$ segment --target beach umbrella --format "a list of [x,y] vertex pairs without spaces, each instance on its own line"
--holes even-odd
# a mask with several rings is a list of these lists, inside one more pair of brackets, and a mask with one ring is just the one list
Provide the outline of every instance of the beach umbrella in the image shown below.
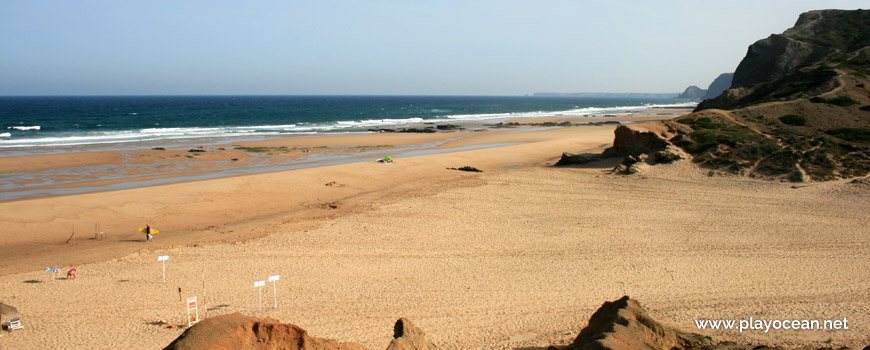
[[19,314],[18,310],[14,307],[3,303],[0,303],[0,315],[7,317],[11,317],[15,316]]
[[59,272],[59,270],[57,267],[51,266],[53,267],[48,267],[43,270],[50,273],[51,273],[53,277],[55,277],[53,276]]

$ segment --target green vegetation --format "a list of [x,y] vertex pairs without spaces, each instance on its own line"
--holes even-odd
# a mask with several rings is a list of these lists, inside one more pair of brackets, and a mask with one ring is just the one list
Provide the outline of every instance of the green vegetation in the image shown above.
[[235,149],[240,149],[248,152],[255,153],[264,153],[269,152],[272,150],[266,147],[238,147]]
[[788,125],[799,126],[807,126],[807,119],[801,115],[793,114],[787,114],[780,117],[779,116],[779,120],[783,123]]
[[867,106],[863,106],[859,108],[860,110],[865,111],[870,111],[870,105],[865,105]]
[[774,98],[779,98],[788,97],[800,92],[805,91],[816,85],[820,84],[815,82],[801,81],[803,82],[796,82],[790,83],[782,90],[776,92],[773,95]]
[[839,128],[826,131],[826,133],[832,136],[839,138],[843,140],[855,142],[866,142],[870,143],[870,129],[864,128]]
[[850,11],[826,12],[825,17],[818,21],[813,29],[814,33],[811,37],[803,38],[816,44],[830,47],[846,51],[853,51],[861,48],[870,45],[870,10],[859,10]]
[[750,128],[742,126],[734,126],[715,129],[706,129],[696,130],[686,135],[680,135],[671,140],[677,145],[693,155],[697,155],[708,151],[720,145],[728,146],[733,156],[739,156],[740,158],[756,160],[780,150],[781,146]]
[[834,98],[828,99],[817,96],[810,98],[810,102],[815,103],[825,103],[842,107],[846,107],[857,104],[858,102],[851,98],[847,96],[842,96]]
[[805,134],[805,133],[788,128],[779,128],[771,131],[770,133],[777,136],[788,137],[809,137],[810,135]]
[[858,102],[851,98],[847,96],[842,96],[837,98],[829,99],[826,102],[826,103],[839,106],[846,107],[854,105],[858,103]]
[[702,117],[698,118],[685,118],[677,120],[678,122],[692,126],[695,129],[720,129],[726,126],[723,124],[715,123],[711,118],[707,117]]

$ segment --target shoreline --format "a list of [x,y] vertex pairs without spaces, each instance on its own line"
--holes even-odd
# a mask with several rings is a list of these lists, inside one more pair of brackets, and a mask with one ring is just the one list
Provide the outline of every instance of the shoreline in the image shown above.
[[[5,201],[141,187],[235,176],[368,161],[372,161],[389,154],[394,157],[413,156],[429,153],[439,153],[466,150],[472,146],[487,147],[485,142],[463,142],[463,138],[476,139],[480,132],[529,132],[539,130],[529,126],[493,128],[492,124],[457,124],[462,130],[432,133],[371,133],[279,138],[257,141],[222,143],[206,146],[164,147],[123,151],[76,152],[72,158],[66,153],[0,157],[0,202]],[[584,123],[618,122],[625,123],[650,122],[674,117],[689,110],[676,108],[657,110],[651,107],[652,112],[632,115],[591,117],[524,118],[519,120],[529,123],[540,123],[554,120]],[[512,142],[490,142],[495,147]],[[245,147],[258,152],[244,151]],[[590,125],[574,125],[585,128]]]
[[[414,187],[416,181],[457,181],[468,174],[446,168],[470,165],[490,171],[506,166],[539,164],[559,157],[564,148],[576,144],[600,148],[612,139],[613,125],[577,128],[559,128],[516,133],[499,129],[489,133],[478,133],[437,147],[472,147],[510,142],[525,142],[508,146],[475,149],[397,159],[393,164],[384,165],[371,161],[252,174],[105,191],[0,201],[0,218],[5,224],[0,227],[0,256],[7,263],[0,265],[0,275],[26,267],[37,268],[48,255],[67,260],[72,264],[105,260],[136,252],[144,242],[135,228],[148,222],[163,232],[156,241],[147,243],[156,246],[184,245],[207,241],[234,241],[260,237],[269,233],[257,227],[263,221],[289,215],[294,218],[330,216],[355,206],[357,197],[378,197],[400,188]],[[388,134],[370,134],[370,138],[403,138],[419,140],[420,135],[453,136],[448,134],[403,135]],[[97,223],[111,237],[108,241],[93,241],[94,227]],[[76,247],[63,244],[69,237],[74,229],[80,240]],[[302,141],[298,139],[283,139],[268,144],[279,147]],[[338,210],[322,209],[322,204],[347,201]],[[336,188],[324,186],[331,181],[338,181],[346,186]],[[516,158],[511,150],[525,150],[526,155]],[[354,138],[339,138],[345,144],[357,144]],[[482,159],[473,154],[499,154]],[[263,208],[260,203],[284,203]],[[114,253],[101,252],[98,247],[107,246],[105,251]],[[461,159],[478,159],[472,163]],[[272,189],[267,193],[260,189]],[[215,231],[226,232],[215,235]]]

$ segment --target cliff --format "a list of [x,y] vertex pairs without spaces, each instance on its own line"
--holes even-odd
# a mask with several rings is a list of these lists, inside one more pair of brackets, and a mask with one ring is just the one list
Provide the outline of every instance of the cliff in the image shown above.
[[692,155],[694,161],[716,172],[739,174],[747,176],[798,182],[809,181],[822,181],[865,176],[870,172],[870,54],[870,10],[824,10],[802,13],[793,28],[758,41],[751,45],[733,76],[731,87],[714,98],[702,101],[691,115],[666,123],[679,134],[670,141]]
[[730,88],[734,74],[735,73],[722,73],[710,84],[705,94],[702,98],[704,100],[711,99],[716,97],[726,90]]
[[781,34],[774,34],[751,45],[735,71],[729,90],[715,98],[703,101],[696,109],[732,109],[765,102],[789,100],[814,96],[832,90],[838,86],[837,75],[854,74],[866,77],[870,72],[870,10],[819,10],[801,14],[794,27]]
[[686,99],[695,100],[699,99],[705,95],[706,90],[700,88],[696,86],[690,86],[684,90],[684,92],[674,98],[681,99]]

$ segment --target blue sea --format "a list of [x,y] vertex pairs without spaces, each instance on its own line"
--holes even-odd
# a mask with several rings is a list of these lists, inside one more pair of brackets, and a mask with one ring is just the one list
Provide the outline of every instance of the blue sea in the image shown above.
[[509,119],[555,116],[592,116],[630,114],[656,107],[694,106],[694,104],[672,99],[638,98],[540,97],[521,96],[503,97],[462,96],[105,96],[80,97],[0,97],[0,156],[75,150],[84,148],[119,149],[141,147],[158,143],[192,143],[216,140],[226,142],[323,133],[367,132],[373,128],[396,127],[429,123],[464,123],[473,122],[492,123]]

